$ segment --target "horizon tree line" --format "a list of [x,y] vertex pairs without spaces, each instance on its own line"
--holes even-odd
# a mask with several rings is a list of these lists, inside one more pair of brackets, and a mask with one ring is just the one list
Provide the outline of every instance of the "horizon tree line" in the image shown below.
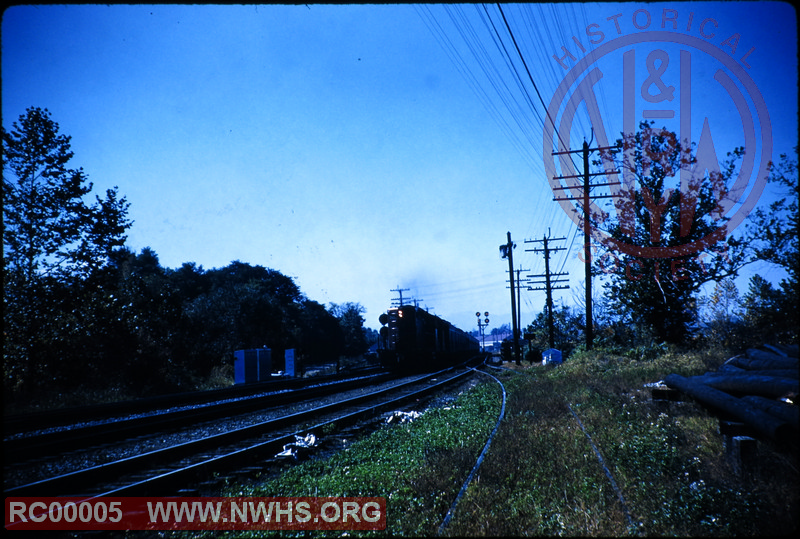
[[[205,387],[230,375],[234,349],[268,346],[277,350],[296,348],[301,361],[313,362],[363,354],[376,339],[376,331],[363,328],[365,308],[354,302],[325,306],[305,296],[292,279],[275,270],[235,260],[225,267],[206,270],[192,261],[173,269],[162,267],[155,252],[148,247],[137,254],[125,246],[127,232],[133,224],[128,217],[129,204],[115,187],[87,202],[94,188],[83,168],[71,168],[70,137],[62,134],[47,109],[31,107],[8,130],[2,127],[3,206],[4,388],[6,401],[34,399],[41,393],[68,393],[79,387],[105,395],[136,396]],[[789,196],[751,214],[750,224],[742,234],[721,239],[722,245],[706,245],[710,255],[724,247],[727,257],[709,257],[710,266],[700,268],[696,257],[682,260],[680,278],[660,277],[653,261],[636,263],[637,279],[627,278],[624,263],[611,270],[596,263],[595,274],[607,277],[595,330],[599,345],[614,347],[701,343],[700,334],[734,345],[746,336],[797,342],[798,186],[796,149],[794,157],[784,156],[771,169],[769,181],[789,189]],[[637,217],[633,229],[603,214],[589,217],[612,238],[645,246],[666,245],[686,237],[680,235],[680,193],[667,190],[666,179],[678,168],[695,164],[691,151],[670,143],[669,133],[643,124],[640,132],[620,142],[634,149],[638,160],[628,164],[643,189],[628,193],[629,211]],[[734,171],[742,150],[735,150],[719,175],[700,175],[696,190],[697,206],[689,237],[701,237],[709,232],[721,187]],[[743,299],[727,283],[745,264],[760,259],[786,269],[788,277],[776,288],[756,275]],[[555,309],[560,341],[565,347],[586,328],[584,319],[563,306]],[[539,314],[527,329],[540,339],[544,317]],[[698,296],[702,286],[713,281],[719,288],[709,299]],[[657,229],[648,198],[662,201]],[[701,327],[703,307],[712,314],[711,323]],[[657,157],[647,162],[646,142]],[[623,159],[612,152],[607,159]]]

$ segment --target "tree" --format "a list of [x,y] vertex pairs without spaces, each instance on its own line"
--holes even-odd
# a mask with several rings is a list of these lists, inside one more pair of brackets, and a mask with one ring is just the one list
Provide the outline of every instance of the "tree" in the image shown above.
[[772,343],[787,340],[787,332],[794,332],[794,338],[796,339],[797,328],[788,325],[785,309],[785,295],[779,290],[774,288],[771,283],[761,276],[756,274],[750,278],[748,291],[743,298],[744,320],[750,338],[762,342]]
[[741,303],[738,290],[732,277],[726,278],[716,284],[712,293],[701,301],[705,308],[704,319],[707,330],[704,336],[712,342],[719,343],[727,347],[740,347],[742,314]]
[[[642,122],[638,133],[622,135],[615,148],[603,152],[602,160],[594,163],[619,167],[638,184],[621,190],[621,199],[616,202],[617,219],[605,213],[589,216],[594,226],[608,233],[603,246],[607,255],[595,260],[594,275],[608,274],[605,293],[614,303],[618,313],[628,315],[641,329],[640,334],[650,333],[657,342],[684,343],[689,336],[697,317],[695,295],[704,283],[735,275],[746,262],[743,243],[720,235],[721,205],[727,193],[726,186],[744,150],[737,149],[728,154],[729,159],[720,170],[718,164],[709,165],[709,171],[699,165],[690,147],[682,147],[674,133],[652,127],[652,123]],[[687,190],[672,189],[668,186],[682,172],[689,177]],[[666,248],[671,249],[671,257],[652,254]],[[617,248],[622,244],[634,247],[624,253]],[[687,206],[694,209],[691,213],[685,211]]]
[[[772,165],[768,179],[771,183],[776,183],[788,189],[788,193],[765,209],[760,208],[750,215],[751,223],[748,229],[748,239],[753,248],[753,257],[781,267],[787,272],[787,277],[781,281],[779,291],[761,279],[752,278],[748,295],[751,312],[749,318],[751,324],[759,320],[767,321],[766,313],[761,312],[760,304],[770,304],[778,315],[775,321],[778,326],[765,326],[773,329],[773,339],[780,335],[781,339],[796,343],[798,326],[800,326],[798,307],[800,300],[800,229],[800,215],[798,211],[798,200],[800,196],[800,182],[797,159],[798,150],[796,146],[793,158],[785,154],[781,154],[779,162]],[[759,298],[759,294],[764,294],[764,298]]]
[[234,351],[240,349],[258,348],[266,346],[274,350],[273,357],[282,357],[284,349],[297,346],[298,324],[300,310],[304,297],[292,279],[275,270],[235,261],[224,268],[209,270],[207,274],[210,286],[208,292],[197,297],[192,303],[190,311],[194,326],[203,331],[205,340],[212,339],[215,347],[230,359]]
[[321,304],[312,300],[305,300],[302,306],[299,324],[300,334],[298,338],[301,357],[309,364],[319,364],[328,363],[338,358],[344,346],[344,340],[341,326],[339,320]]
[[93,188],[82,169],[68,168],[74,153],[70,149],[70,137],[59,133],[59,125],[52,120],[48,109],[29,108],[9,130],[2,128],[3,210],[3,272],[5,344],[4,379],[6,389],[17,389],[46,380],[57,379],[64,371],[55,365],[60,361],[66,366],[70,337],[82,332],[82,324],[75,286],[82,288],[82,284],[108,265],[114,250],[124,245],[126,231],[132,224],[127,218],[128,204],[124,197],[119,198],[116,187],[107,191],[104,200],[97,196],[95,205],[83,201]]
[[[579,335],[579,330],[584,326],[583,317],[578,311],[564,305],[553,307],[553,346],[562,352],[564,357],[568,357],[575,348]],[[534,359],[530,362],[538,362],[542,360],[541,352],[550,348],[549,317],[546,306],[525,329],[524,333],[530,336],[530,348],[533,352],[531,355]]]
[[367,351],[367,343],[363,325],[364,319],[361,315],[366,312],[363,306],[357,303],[350,302],[342,304],[330,304],[329,312],[338,319],[341,328],[344,342],[342,354],[348,357],[354,357],[362,354]]
[[132,224],[127,219],[128,204],[124,197],[119,199],[116,187],[107,190],[105,199],[96,198],[96,205],[87,205],[82,198],[93,189],[82,168],[71,169],[67,166],[73,155],[70,146],[71,137],[58,134],[59,126],[51,118],[47,109],[29,108],[9,132],[3,129],[3,169],[4,267],[15,276],[30,284],[40,275],[68,278],[83,276],[108,262],[108,258],[113,249],[123,246],[126,239],[125,232]]

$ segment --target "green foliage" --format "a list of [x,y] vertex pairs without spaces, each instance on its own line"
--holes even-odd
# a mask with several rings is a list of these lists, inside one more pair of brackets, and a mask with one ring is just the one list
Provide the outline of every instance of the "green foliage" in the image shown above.
[[798,208],[800,193],[800,179],[798,175],[797,146],[792,156],[782,154],[778,162],[771,167],[769,181],[786,188],[786,196],[771,204],[768,209],[759,209],[750,216],[752,223],[748,230],[748,239],[753,246],[754,258],[774,264],[787,272],[787,276],[776,289],[757,275],[752,278],[745,303],[748,330],[761,333],[769,327],[785,342],[797,343],[800,320],[800,261],[800,215]]
[[73,156],[69,137],[58,133],[59,128],[46,109],[29,108],[9,130],[2,128],[3,210],[4,371],[4,390],[29,393],[49,385],[60,384],[93,371],[98,358],[92,354],[76,363],[91,336],[102,336],[107,330],[104,317],[111,312],[110,299],[104,292],[93,293],[103,283],[103,272],[107,270],[115,250],[124,244],[126,230],[132,225],[127,219],[128,202],[117,195],[116,188],[107,190],[105,200],[97,196],[93,206],[83,200],[93,189],[82,169],[67,168]]
[[[532,368],[505,383],[510,396],[506,417],[481,472],[480,482],[470,489],[449,531],[454,535],[567,535],[574,536],[677,535],[682,536],[783,534],[797,526],[797,515],[784,514],[782,507],[798,503],[796,465],[791,462],[765,465],[765,482],[751,483],[749,493],[730,472],[715,418],[699,407],[686,403],[666,411],[654,404],[642,390],[642,384],[660,379],[667,373],[702,374],[726,357],[668,350],[649,359],[625,357],[601,351],[579,352],[557,369]],[[619,488],[634,526],[630,527],[618,499],[586,437],[567,407],[568,403],[581,420]]]
[[512,362],[514,358],[513,359],[512,343],[512,339],[504,339],[501,343],[501,348],[500,357],[503,362]]
[[138,386],[139,391],[163,391],[169,389],[190,388],[221,367],[232,363],[234,350],[267,347],[273,349],[273,368],[281,369],[280,359],[287,348],[295,348],[301,361],[314,361],[325,357],[341,338],[336,320],[319,304],[305,298],[292,279],[275,270],[235,261],[226,267],[204,271],[193,264],[184,264],[178,271],[162,268],[154,252],[146,248],[138,257],[131,253],[119,260],[117,289],[127,307],[124,319],[128,324],[128,330],[137,345],[137,354],[129,354],[131,365],[151,364],[156,376]]
[[11,131],[2,130],[3,148],[3,183],[4,267],[13,283],[20,279],[23,284],[32,284],[42,275],[53,276],[60,280],[86,276],[93,270],[103,266],[114,249],[124,244],[126,230],[132,225],[127,219],[128,204],[124,197],[119,199],[115,188],[107,190],[105,199],[96,198],[96,204],[90,207],[82,199],[91,192],[93,187],[82,170],[67,168],[73,156],[70,146],[70,137],[58,133],[59,125],[52,120],[48,109],[30,108],[13,125]]
[[[578,345],[585,328],[583,315],[577,313],[569,307],[563,305],[553,309],[553,347],[561,351],[564,357],[568,357]],[[541,362],[541,351],[551,348],[549,320],[546,306],[525,329],[523,333],[532,335],[531,345],[534,350],[538,350],[537,362]]]
[[305,299],[292,279],[276,271],[235,261],[223,269],[206,271],[189,262],[175,271],[161,267],[155,252],[146,247],[138,256],[124,247],[128,203],[112,189],[92,207],[81,201],[92,189],[82,170],[67,168],[72,157],[67,136],[60,135],[47,110],[29,109],[9,133],[3,129],[4,260],[4,392],[6,404],[25,405],[76,405],[89,395],[141,396],[150,393],[206,387],[204,380],[223,372],[235,349],[272,346],[279,357],[285,347],[299,348],[301,361],[336,358],[342,340],[340,324],[320,305]]
[[286,348],[296,348],[301,366],[307,361],[334,360],[345,346],[362,351],[365,342],[350,335],[362,323],[358,304],[346,304],[341,325],[324,307],[304,297],[292,279],[274,270],[235,261],[223,268],[206,271],[190,262],[175,270],[161,267],[156,252],[146,247],[137,255],[124,247],[129,203],[112,188],[90,205],[83,200],[93,189],[83,170],[68,167],[73,158],[69,137],[62,134],[46,109],[29,108],[8,131],[3,127],[3,193],[4,397],[7,413],[42,406],[74,406],[96,397],[113,400],[208,386],[210,379],[223,386],[230,382],[232,355],[236,349],[270,346],[278,359]]
[[759,275],[753,275],[750,280],[749,288],[742,301],[744,330],[750,342],[756,341],[774,343],[797,343],[797,336],[798,330],[797,319],[798,305],[792,302],[792,295],[785,288],[777,289]]
[[299,315],[297,338],[305,360],[309,363],[319,363],[328,362],[338,357],[344,347],[342,329],[338,320],[322,305],[311,300],[304,300]]
[[527,347],[525,354],[524,360],[529,363],[537,363],[542,361],[542,354],[543,350],[539,348],[537,344],[532,344]]
[[[701,322],[704,328],[702,339],[708,343],[717,343],[729,349],[742,349],[746,347],[748,340],[753,338],[752,334],[747,331],[743,318],[744,312],[738,290],[732,278],[727,278],[717,283],[712,293],[707,297],[698,298],[701,309]],[[766,339],[774,341],[774,336]]]
[[363,325],[364,321],[362,314],[366,312],[363,306],[357,303],[350,302],[339,305],[332,303],[329,308],[329,312],[338,320],[343,338],[342,347],[342,354],[348,357],[354,357],[365,353],[368,347],[366,335]]
[[[596,345],[648,347],[656,343],[708,343],[739,349],[761,342],[797,343],[799,291],[798,280],[800,237],[798,233],[798,170],[795,156],[782,155],[780,161],[771,167],[769,181],[788,188],[787,196],[764,208],[757,209],[749,217],[751,223],[740,237],[729,236],[725,242],[704,245],[703,251],[667,260],[617,256],[611,251],[595,260],[594,275],[609,275],[604,298],[598,302],[604,315],[595,317]],[[698,205],[691,234],[685,236],[680,233],[680,195],[666,188],[667,173],[694,166],[693,157],[678,146],[667,143],[671,134],[657,131],[657,166],[649,169],[644,134],[650,127],[642,125],[642,132],[623,140],[623,147],[637,149],[632,163],[618,164],[633,169],[636,179],[649,193],[636,194],[623,209],[637,226],[627,234],[622,222],[612,222],[606,214],[591,216],[596,227],[606,227],[612,239],[647,247],[676,245],[696,237],[694,233],[709,232],[716,207],[714,203],[725,191],[724,187],[742,152],[734,151],[721,171],[706,175],[695,185]],[[746,295],[740,298],[731,279],[741,267],[757,260],[769,262],[785,270],[788,276],[777,288],[758,275],[753,277]],[[716,282],[716,290],[707,297],[697,297],[699,286],[708,281]],[[648,203],[646,195],[654,199],[663,196],[663,207]],[[607,158],[619,159],[622,154],[611,152]],[[657,223],[661,235],[653,234]],[[652,212],[660,211],[657,222]],[[702,253],[703,265],[696,263]]]
[[[445,536],[620,536],[627,535],[686,536],[785,535],[797,530],[798,516],[793,510],[799,501],[796,459],[791,452],[785,456],[765,443],[759,443],[760,472],[745,483],[731,473],[715,417],[692,403],[655,404],[641,386],[673,372],[689,376],[717,367],[726,356],[719,352],[697,353],[668,348],[648,359],[599,351],[581,351],[556,369],[531,367],[523,371],[499,371],[509,396],[504,419],[478,474],[459,503]],[[446,409],[429,410],[413,424],[385,427],[328,458],[310,461],[258,486],[229,486],[223,496],[379,496],[387,498],[388,528],[383,532],[347,532],[353,536],[434,536],[494,422],[500,402],[496,384],[481,384]],[[624,499],[624,508],[587,438],[589,434]],[[244,532],[241,536],[264,536],[270,533]],[[585,434],[569,408],[580,418]]]
[[769,182],[778,184],[787,189],[785,196],[772,203],[768,209],[757,209],[751,217],[752,225],[749,231],[751,239],[754,243],[755,255],[757,259],[770,262],[786,270],[789,276],[782,286],[796,300],[798,296],[798,278],[800,254],[800,214],[798,210],[800,195],[800,179],[798,175],[798,148],[794,147],[794,155],[781,154],[778,163],[773,163],[770,169]]
[[[608,274],[609,280],[605,285],[606,295],[612,303],[618,316],[627,324],[640,327],[643,333],[650,333],[656,342],[681,343],[686,342],[697,316],[695,294],[703,283],[735,274],[745,263],[743,247],[740,243],[713,235],[720,221],[718,211],[727,191],[728,180],[732,177],[743,152],[740,148],[729,154],[729,160],[720,171],[716,163],[708,164],[709,173],[703,164],[698,164],[691,148],[682,147],[674,133],[653,128],[652,123],[641,122],[639,132],[625,136],[618,141],[619,147],[603,153],[603,161],[623,170],[623,175],[635,180],[636,185],[622,191],[621,196],[616,202],[617,218],[613,220],[606,213],[590,216],[595,226],[607,231],[606,256],[596,258],[594,272]],[[648,250],[674,248],[676,255],[666,259],[650,256]],[[635,247],[640,255],[620,254],[615,246],[619,243]],[[683,190],[669,187],[679,176],[690,185]],[[687,205],[695,209],[689,220],[684,210]]]
[[46,110],[30,109],[10,133],[3,130],[4,258],[4,394],[8,412],[18,407],[85,405],[85,399],[100,395],[114,395],[114,399],[205,387],[212,376],[224,385],[220,377],[237,349],[270,346],[278,359],[286,348],[296,348],[300,363],[335,360],[343,349],[360,353],[366,348],[359,305],[344,305],[340,322],[321,305],[305,298],[292,279],[274,270],[235,261],[223,268],[206,271],[190,262],[175,270],[162,267],[154,250],[145,247],[138,255],[124,247],[128,203],[112,189],[92,207],[81,201],[93,188],[82,171],[66,168],[72,156],[68,137],[61,135]]
[[310,461],[292,468],[278,478],[254,487],[234,487],[224,494],[232,496],[379,496],[387,498],[388,534],[409,536],[433,535],[463,483],[495,424],[500,408],[501,400],[498,387],[493,383],[479,385],[458,397],[449,407],[430,409],[412,423],[384,427],[327,459]]

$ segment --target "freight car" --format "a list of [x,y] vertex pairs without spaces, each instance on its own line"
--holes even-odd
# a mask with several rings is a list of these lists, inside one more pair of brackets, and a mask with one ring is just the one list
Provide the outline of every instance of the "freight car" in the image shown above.
[[407,372],[419,372],[439,369],[464,362],[480,353],[480,346],[477,339],[457,328],[448,322],[418,307],[407,305],[397,308],[393,308],[380,316],[382,344],[379,354],[380,363],[389,370]]

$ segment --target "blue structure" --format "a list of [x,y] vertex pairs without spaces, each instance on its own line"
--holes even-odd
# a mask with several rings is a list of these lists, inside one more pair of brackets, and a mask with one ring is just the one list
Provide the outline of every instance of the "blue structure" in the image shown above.
[[267,348],[260,349],[240,350],[234,352],[235,359],[234,368],[235,384],[240,384],[257,382],[270,380],[272,367],[271,356],[271,350]]
[[562,363],[562,352],[559,350],[550,348],[542,352],[542,365],[552,364],[556,365]]

